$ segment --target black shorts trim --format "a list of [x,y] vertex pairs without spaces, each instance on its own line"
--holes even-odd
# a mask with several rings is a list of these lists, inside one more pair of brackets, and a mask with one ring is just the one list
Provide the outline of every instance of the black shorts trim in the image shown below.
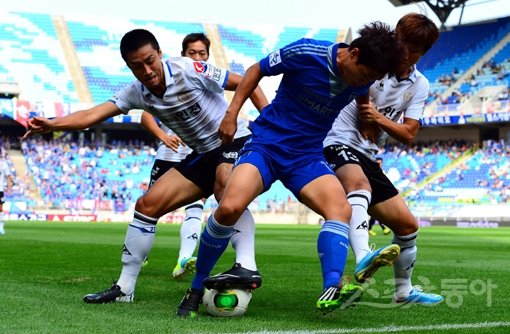
[[326,160],[334,171],[343,166],[349,164],[356,164],[360,166],[369,181],[372,191],[372,197],[370,205],[374,205],[387,200],[399,194],[398,191],[379,166],[378,163],[373,161],[360,152],[346,145],[331,145],[324,148],[324,153]]

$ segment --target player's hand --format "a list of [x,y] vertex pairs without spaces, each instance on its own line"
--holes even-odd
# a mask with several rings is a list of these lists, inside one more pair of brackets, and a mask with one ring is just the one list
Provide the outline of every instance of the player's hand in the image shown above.
[[230,116],[228,112],[227,112],[221,123],[218,132],[219,130],[219,136],[222,141],[222,144],[225,144],[233,142],[235,133],[236,133],[237,129],[237,119],[234,117]]
[[179,145],[186,146],[184,142],[178,136],[174,135],[169,135],[164,138],[163,137],[162,141],[164,144],[166,146],[176,152],[178,151]]
[[368,103],[370,104],[362,104],[358,105],[358,119],[364,123],[376,123],[379,118],[380,117],[384,117],[375,107],[372,103]]
[[369,140],[375,144],[380,133],[380,129],[377,123],[379,117],[384,117],[375,107],[371,102],[366,104],[358,104],[358,113],[357,115],[360,122],[360,131],[362,135],[365,139]]
[[42,133],[47,133],[52,131],[53,127],[50,119],[38,116],[29,119],[27,123],[27,129],[28,129],[24,136],[23,135],[22,140],[27,138],[33,135],[33,134]]

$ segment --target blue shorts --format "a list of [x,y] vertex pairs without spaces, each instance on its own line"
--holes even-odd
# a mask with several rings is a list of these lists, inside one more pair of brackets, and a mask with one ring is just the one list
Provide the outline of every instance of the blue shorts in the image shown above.
[[290,190],[296,198],[300,198],[299,194],[302,188],[309,183],[321,176],[330,174],[335,175],[327,162],[322,152],[315,154],[300,154],[283,152],[277,148],[271,149],[270,145],[263,145],[247,143],[240,153],[240,156],[233,167],[246,163],[254,165],[258,170],[262,177],[264,189],[263,192],[267,191],[276,180],[280,180],[286,188]]

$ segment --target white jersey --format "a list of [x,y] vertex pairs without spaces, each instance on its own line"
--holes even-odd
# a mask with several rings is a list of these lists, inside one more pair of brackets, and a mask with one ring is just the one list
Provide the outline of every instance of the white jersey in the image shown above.
[[[162,142],[160,142],[157,150],[156,159],[161,160],[173,162],[179,162],[183,160],[186,156],[192,152],[192,149],[187,146],[179,145],[177,152],[172,149],[168,147]],[[170,136],[176,134],[174,132],[163,124],[162,123],[161,128],[166,134]]]
[[7,185],[7,177],[11,177],[9,176],[11,175],[9,167],[6,160],[5,159],[1,159],[0,162],[0,192],[4,192]]
[[[429,81],[415,68],[407,79],[401,80],[387,75],[381,80],[375,82],[370,88],[370,100],[375,105],[379,112],[392,121],[397,122],[401,117],[414,119],[419,121],[423,114],[425,104],[429,91]],[[324,147],[332,145],[344,144],[353,148],[361,152],[374,161],[379,148],[386,142],[388,135],[385,131],[381,131],[376,143],[364,139],[359,130],[359,122],[357,116],[357,105],[355,99],[340,112],[324,142]]]
[[[227,109],[227,103],[221,94],[227,81],[230,72],[207,63],[194,61],[186,57],[175,57],[163,61],[165,80],[167,87],[163,99],[153,95],[140,81],[136,80],[118,92],[111,101],[126,114],[133,109],[141,109],[147,111],[157,118],[165,125],[173,131],[192,149],[201,154],[221,146],[221,142],[218,132],[219,125]],[[249,129],[239,118],[235,138],[243,137],[250,134]]]

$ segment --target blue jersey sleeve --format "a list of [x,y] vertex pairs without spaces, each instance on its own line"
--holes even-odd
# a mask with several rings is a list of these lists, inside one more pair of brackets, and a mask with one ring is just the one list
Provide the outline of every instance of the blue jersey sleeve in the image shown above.
[[304,65],[306,65],[311,57],[324,54],[328,47],[334,43],[324,41],[320,41],[303,38],[292,43],[282,48],[271,53],[260,61],[260,67],[263,74],[267,76],[277,75],[299,69]]

